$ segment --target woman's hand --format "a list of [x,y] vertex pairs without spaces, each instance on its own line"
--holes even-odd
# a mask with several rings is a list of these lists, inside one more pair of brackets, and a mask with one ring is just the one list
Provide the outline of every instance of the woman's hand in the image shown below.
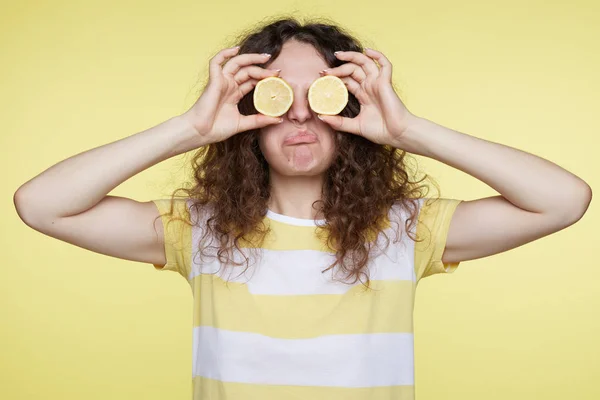
[[251,53],[234,56],[239,51],[239,47],[222,50],[211,59],[209,65],[209,81],[202,94],[192,107],[180,116],[193,126],[198,133],[204,137],[204,142],[211,143],[222,141],[242,131],[259,128],[279,122],[279,118],[271,117],[260,114],[248,115],[241,115],[238,108],[238,102],[255,87],[260,80],[270,76],[278,75],[278,71],[270,70],[251,64],[263,64],[269,60],[268,56],[260,54]]
[[[346,85],[350,93],[354,95],[360,103],[361,109],[359,114],[354,118],[349,118],[336,115],[319,115],[321,119],[337,130],[357,134],[373,142],[380,144],[394,145],[398,142],[412,120],[417,117],[411,114],[397,95],[391,84],[392,65],[382,53],[367,48],[365,54],[352,51],[341,51],[336,54],[337,58],[349,62],[334,68],[326,69],[323,75],[333,75],[339,77]],[[381,67],[377,66],[373,59],[377,61]]]

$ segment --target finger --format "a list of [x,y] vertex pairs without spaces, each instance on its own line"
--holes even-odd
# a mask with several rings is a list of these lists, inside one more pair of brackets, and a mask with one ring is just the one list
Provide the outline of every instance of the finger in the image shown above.
[[351,76],[353,79],[359,83],[361,83],[366,79],[366,75],[364,70],[359,66],[353,63],[349,62],[337,67],[323,70],[323,75],[333,75],[339,77]]
[[336,53],[336,57],[342,60],[350,61],[362,67],[368,77],[376,78],[379,74],[379,67],[375,64],[374,60],[364,54],[359,52],[349,51],[340,51]]
[[386,80],[391,81],[392,71],[392,64],[381,52],[371,49],[366,49],[366,54],[370,56],[377,61],[381,68],[380,69],[382,75]]
[[239,89],[242,95],[242,97],[249,93],[256,85],[257,84],[259,80],[255,79],[250,79],[245,82],[239,86]]
[[224,74],[231,76],[238,72],[241,67],[253,64],[263,64],[267,62],[270,58],[268,55],[255,53],[248,53],[234,57],[227,61],[222,70]]
[[241,84],[250,78],[256,79],[260,80],[270,76],[275,76],[279,74],[279,70],[273,70],[267,69],[257,66],[247,66],[242,68],[235,74],[233,78],[237,84]]
[[272,117],[264,115],[259,113],[246,116],[242,115],[240,122],[240,131],[244,131],[261,128],[273,124],[279,123],[284,120],[279,117]]
[[230,58],[234,56],[239,51],[239,47],[233,47],[235,48],[230,48],[219,51],[215,56],[210,59],[209,64],[209,72],[211,76],[220,76],[221,72],[221,65],[225,60]]
[[353,133],[362,136],[359,123],[358,118],[350,118],[344,117],[337,115],[325,115],[319,114],[318,117],[319,118],[328,124],[333,128],[338,131]]
[[339,79],[341,79],[345,84],[349,92],[353,94],[357,99],[361,105],[365,105],[370,103],[368,95],[363,91],[361,85],[357,82],[351,77],[343,77]]

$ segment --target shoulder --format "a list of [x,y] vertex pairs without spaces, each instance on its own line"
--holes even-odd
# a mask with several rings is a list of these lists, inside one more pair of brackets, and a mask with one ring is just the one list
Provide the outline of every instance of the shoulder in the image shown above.
[[166,198],[160,199],[152,200],[155,204],[164,220],[164,221],[183,220],[193,226],[200,226],[200,223],[206,220],[211,214],[212,207],[209,205],[203,205],[190,198],[176,198],[172,199]]

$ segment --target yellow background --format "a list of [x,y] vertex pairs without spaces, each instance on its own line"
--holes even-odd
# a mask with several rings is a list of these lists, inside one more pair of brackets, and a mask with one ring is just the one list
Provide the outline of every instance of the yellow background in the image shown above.
[[[2,201],[1,243],[3,259],[0,283],[0,399],[190,399],[192,295],[185,281],[175,273],[155,271],[152,266],[97,254],[37,233],[18,219],[11,197],[22,183],[67,157],[139,132],[185,111],[194,101],[199,82],[205,78],[209,57],[228,44],[233,35],[268,15],[291,12],[302,16],[321,15],[333,19],[388,56],[394,66],[394,78],[410,111],[453,129],[540,155],[579,175],[596,190],[599,186],[600,44],[600,3],[593,1],[350,1],[340,2],[304,1],[84,1],[4,1],[0,18],[0,94]],[[454,275],[429,277],[419,284],[415,314],[416,390],[418,400],[516,399],[598,399],[600,370],[600,266],[597,256],[599,215],[593,202],[584,218],[569,228],[506,253],[462,263]],[[181,155],[150,168],[119,186],[111,193],[143,201],[167,196],[183,177],[187,158]],[[419,165],[438,180],[444,197],[471,199],[498,194],[477,179],[429,158],[419,158]]]

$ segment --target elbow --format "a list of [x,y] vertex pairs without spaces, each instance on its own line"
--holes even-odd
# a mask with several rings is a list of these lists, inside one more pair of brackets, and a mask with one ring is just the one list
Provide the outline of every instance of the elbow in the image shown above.
[[14,193],[13,198],[13,203],[19,217],[23,220],[24,210],[23,202],[24,202],[23,198],[22,189],[20,188]]
[[13,198],[13,203],[18,216],[24,222],[29,226],[28,219],[28,214],[26,213],[26,209],[24,196],[23,192],[21,188],[20,188],[14,193]]
[[563,215],[568,225],[572,225],[578,221],[584,216],[588,209],[592,199],[592,189],[586,182],[582,182],[581,188],[572,192],[567,205],[564,207],[565,211]]
[[21,187],[14,193],[13,198],[13,203],[18,216],[26,225],[36,230],[39,229],[35,227],[40,224],[39,223],[40,218],[36,216],[35,208],[31,205],[31,198]]

